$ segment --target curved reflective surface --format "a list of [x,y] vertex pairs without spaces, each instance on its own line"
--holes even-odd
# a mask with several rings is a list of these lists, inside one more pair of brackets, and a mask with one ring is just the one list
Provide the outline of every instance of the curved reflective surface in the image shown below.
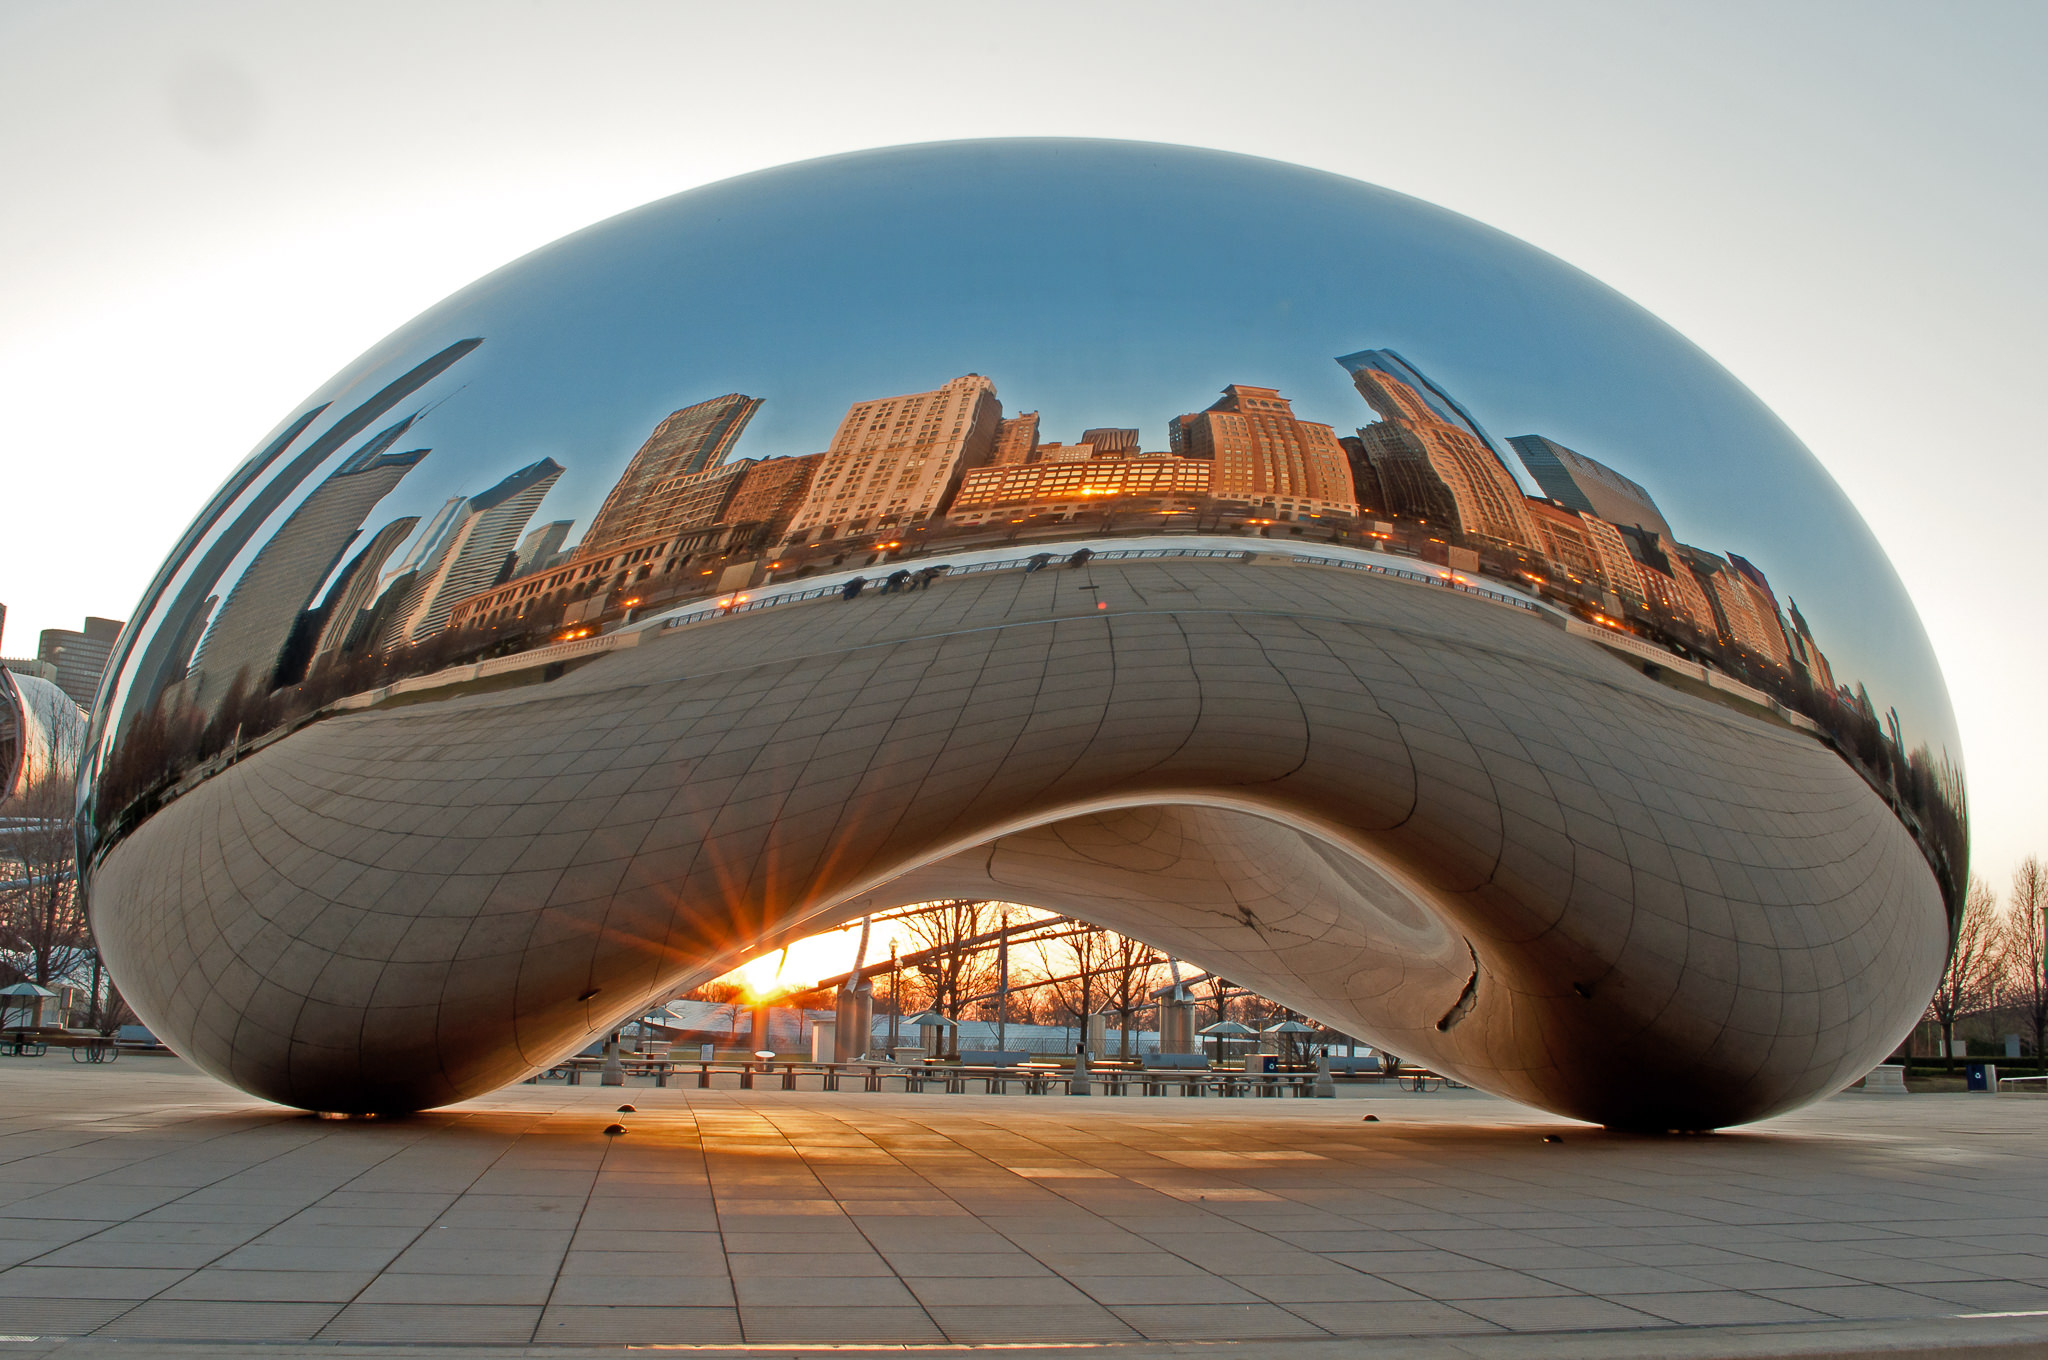
[[11,800],[28,797],[50,781],[75,769],[83,750],[87,724],[86,714],[52,681],[0,669],[0,809]]
[[92,909],[125,996],[185,1054],[252,1091],[317,1109],[417,1109],[517,1079],[654,1000],[791,934],[936,893],[1008,896],[1112,925],[1479,1085],[1608,1123],[1694,1128],[1760,1116],[1851,1081],[1906,1033],[1934,982],[1968,853],[1953,718],[1927,642],[1888,562],[1815,460],[1744,388],[1651,316],[1552,258],[1467,220],[1359,183],[1256,159],[1139,144],[999,141],[873,151],[741,177],[625,214],[512,264],[414,321],[296,408],[214,495],[153,581],[111,665],[92,735],[80,834]]

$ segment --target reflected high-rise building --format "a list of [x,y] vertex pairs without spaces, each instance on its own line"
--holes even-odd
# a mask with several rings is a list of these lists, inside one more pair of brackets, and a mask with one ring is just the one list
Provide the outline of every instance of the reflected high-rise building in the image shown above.
[[1541,538],[1540,546],[1548,560],[1582,581],[1589,581],[1616,596],[1608,607],[1618,609],[1627,604],[1642,605],[1643,595],[1640,573],[1624,537],[1614,525],[1601,518],[1548,500],[1527,499],[1525,506]]
[[826,538],[916,523],[944,513],[966,471],[988,462],[1002,418],[993,380],[971,372],[930,391],[854,403],[840,422],[804,502],[791,521],[789,536]]
[[549,522],[529,532],[520,542],[512,572],[514,576],[545,568],[553,562],[560,552],[575,521],[566,519],[557,519]]
[[348,564],[330,588],[319,618],[319,632],[312,645],[311,667],[319,665],[323,657],[338,651],[358,648],[363,630],[358,627],[376,596],[387,559],[419,524],[417,516],[403,516],[380,528]]
[[826,458],[824,452],[806,455],[763,459],[750,466],[721,515],[722,522],[737,529],[754,526],[764,538],[779,538],[802,503]]
[[491,585],[506,568],[511,550],[552,485],[566,469],[549,457],[513,473],[495,486],[464,502],[443,542],[431,559],[421,563],[387,624],[379,645],[387,646],[424,641],[447,623],[455,603]]
[[1751,661],[1760,661],[1790,670],[1790,649],[1779,624],[1774,602],[1767,606],[1768,591],[1760,596],[1755,583],[1730,560],[1694,547],[1682,548],[1694,575],[1707,593],[1717,627],[1726,642]]
[[1461,406],[1391,351],[1375,350],[1344,356],[1337,361],[1351,373],[1355,387],[1382,420],[1357,430],[1359,445],[1383,486],[1389,513],[1444,525],[1470,537],[1493,540],[1513,548],[1540,550],[1543,541],[1527,508],[1522,489],[1479,426]]
[[425,448],[398,453],[386,452],[414,422],[410,417],[385,429],[360,448],[304,499],[245,569],[224,600],[193,662],[192,701],[209,708],[219,704],[239,678],[258,695],[276,688],[277,669],[299,620],[375,507],[430,452]]
[[1596,515],[1613,524],[1638,526],[1670,538],[1671,528],[1645,488],[1611,468],[1538,434],[1512,436],[1509,441],[1519,458],[1548,496],[1573,510]]
[[90,710],[107,663],[125,625],[121,621],[88,616],[82,630],[46,629],[39,633],[37,659],[55,668],[53,683],[82,709]]
[[1297,419],[1288,400],[1274,389],[1234,383],[1224,389],[1223,397],[1204,411],[1175,417],[1169,424],[1169,444],[1175,455],[1213,461],[1209,490],[1212,498],[1272,506],[1282,512],[1356,514],[1357,500],[1346,455],[1331,426]]
[[597,556],[623,543],[650,538],[672,530],[680,522],[677,498],[692,489],[686,479],[723,464],[761,402],[759,398],[732,393],[676,410],[656,426],[615,483],[577,549],[579,557]]
[[1039,429],[1039,413],[1031,410],[1000,421],[989,463],[994,466],[1007,466],[1027,464],[1032,461],[1037,445]]

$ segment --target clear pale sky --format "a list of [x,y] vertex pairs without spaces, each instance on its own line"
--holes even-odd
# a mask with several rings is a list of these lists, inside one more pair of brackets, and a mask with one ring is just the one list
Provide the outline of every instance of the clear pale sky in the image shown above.
[[0,2],[0,601],[9,607],[3,652],[32,652],[37,629],[126,614],[172,539],[223,475],[299,399],[391,329],[483,272],[569,231],[645,201],[746,170],[860,147],[977,136],[1074,135],[1180,142],[1280,158],[1382,184],[1473,216],[1563,257],[1655,311],[1732,370],[1800,434],[1856,503],[1896,563],[1942,657],[1968,760],[1976,870],[2000,886],[2021,854],[2048,850],[2048,621],[2031,552],[2048,507],[2043,441],[2028,399],[2043,388],[2048,267],[2039,244],[2048,191],[2048,9],[2036,5],[1726,4],[1716,6],[1319,4],[739,5],[112,5]]

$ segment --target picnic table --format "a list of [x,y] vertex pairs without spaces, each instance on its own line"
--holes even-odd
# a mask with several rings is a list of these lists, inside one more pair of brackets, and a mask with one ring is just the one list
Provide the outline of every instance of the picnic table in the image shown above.
[[9,1033],[4,1041],[0,1041],[0,1052],[8,1056],[29,1057],[43,1057],[47,1052],[48,1045],[36,1031],[17,1029]]

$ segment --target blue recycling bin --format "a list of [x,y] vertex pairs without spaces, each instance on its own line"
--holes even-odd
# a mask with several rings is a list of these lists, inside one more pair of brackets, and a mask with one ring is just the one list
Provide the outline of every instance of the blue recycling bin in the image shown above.
[[1995,1092],[1997,1077],[1995,1064],[1986,1062],[1971,1062],[1966,1065],[1966,1090],[1973,1092]]
[[1271,1074],[1276,1070],[1277,1055],[1265,1054],[1251,1056],[1251,1072],[1259,1074]]

